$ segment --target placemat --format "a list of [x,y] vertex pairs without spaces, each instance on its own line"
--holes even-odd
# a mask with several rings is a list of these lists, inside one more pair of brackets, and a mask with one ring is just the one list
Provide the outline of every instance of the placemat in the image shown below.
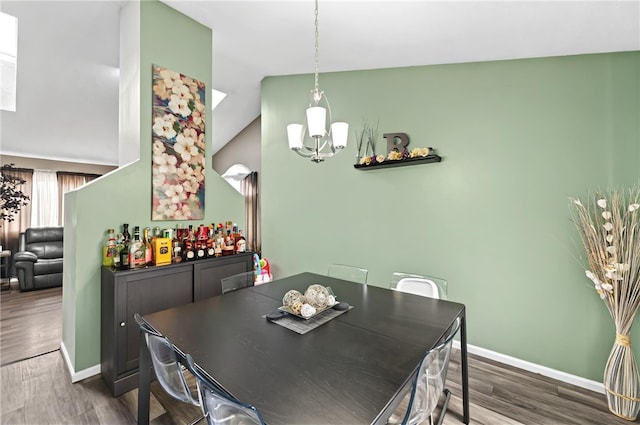
[[[349,306],[348,310],[337,310],[333,308],[330,308],[307,320],[291,315],[286,316],[277,320],[270,322],[272,323],[280,325],[299,334],[304,334],[316,328],[338,316],[352,309],[354,306]],[[261,317],[266,318],[266,314]]]

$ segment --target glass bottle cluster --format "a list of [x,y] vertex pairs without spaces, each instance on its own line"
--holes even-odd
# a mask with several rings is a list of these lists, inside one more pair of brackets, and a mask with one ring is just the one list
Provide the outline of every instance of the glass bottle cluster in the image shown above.
[[131,236],[128,223],[122,224],[122,232],[116,233],[113,228],[108,229],[106,239],[103,246],[102,265],[116,269],[123,270],[163,265],[246,252],[246,241],[242,232],[235,223],[229,221],[224,223],[205,225],[183,227],[176,225],[175,229],[165,229],[161,231],[159,227],[155,227],[151,233],[151,227],[145,227],[141,234],[139,226],[133,227],[133,237]]

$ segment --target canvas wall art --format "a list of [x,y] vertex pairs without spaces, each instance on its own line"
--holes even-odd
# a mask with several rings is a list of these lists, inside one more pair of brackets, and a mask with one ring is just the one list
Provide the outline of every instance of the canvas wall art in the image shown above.
[[152,220],[202,220],[204,216],[205,162],[205,83],[166,68],[153,65],[152,158]]

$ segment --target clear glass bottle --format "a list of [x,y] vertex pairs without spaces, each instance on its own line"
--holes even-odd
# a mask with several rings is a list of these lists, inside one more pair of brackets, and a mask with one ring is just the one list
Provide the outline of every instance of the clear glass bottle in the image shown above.
[[117,256],[117,252],[115,236],[114,229],[108,229],[105,243],[103,247],[102,265],[108,267],[114,267],[114,257]]
[[176,228],[173,235],[172,242],[172,263],[181,263],[183,259],[182,254],[182,242],[180,238],[181,232],[178,226],[176,224]]
[[121,269],[121,253],[124,247],[124,237],[122,233],[117,233],[116,238],[116,249],[117,253],[115,257],[114,258],[114,268],[119,269]]
[[139,226],[134,226],[134,235],[129,247],[129,263],[131,268],[141,268],[146,266],[146,248],[143,242],[140,237],[140,231]]
[[[149,235],[150,229],[149,227],[145,227],[144,231],[143,232],[143,242],[145,250],[145,263],[148,267],[149,266],[153,265],[153,256],[152,252],[153,252],[152,246]],[[159,233],[159,229],[158,227],[158,231]]]

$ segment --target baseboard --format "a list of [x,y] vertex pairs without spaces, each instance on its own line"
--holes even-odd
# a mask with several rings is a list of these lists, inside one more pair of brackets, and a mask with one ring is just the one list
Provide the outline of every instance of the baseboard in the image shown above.
[[99,364],[81,371],[75,372],[66,348],[63,341],[61,342],[60,347],[61,352],[63,356],[66,366],[71,378],[72,383],[78,382],[84,379],[97,375],[101,373],[101,369]]
[[[468,344],[467,347],[468,352],[486,358],[525,370],[543,375],[569,384],[574,385],[596,392],[605,394],[603,383],[591,380],[530,362],[486,349]],[[460,342],[454,339],[453,346],[458,349],[460,348]]]

